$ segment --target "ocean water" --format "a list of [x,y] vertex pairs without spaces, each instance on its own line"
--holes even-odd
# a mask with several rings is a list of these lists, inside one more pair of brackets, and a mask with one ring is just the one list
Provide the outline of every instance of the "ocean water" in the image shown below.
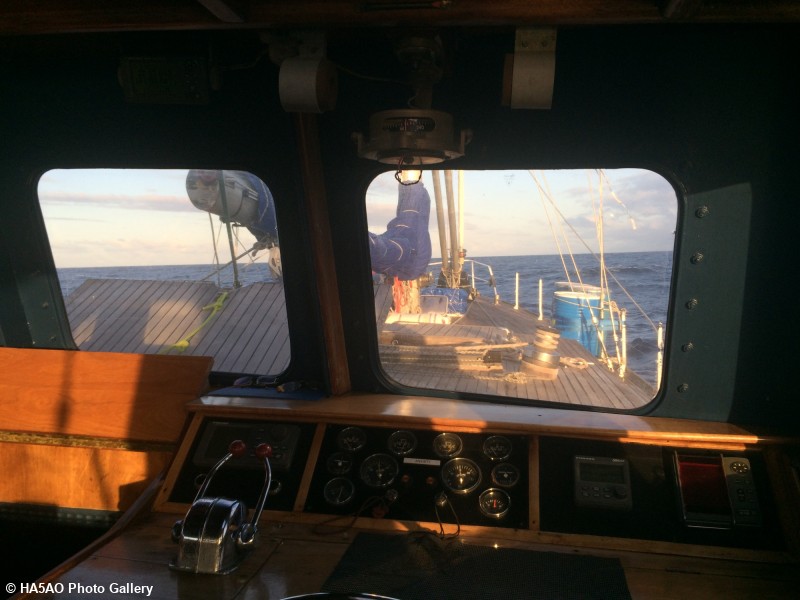
[[[609,277],[610,298],[626,311],[628,350],[628,366],[652,385],[656,380],[657,328],[660,323],[666,325],[669,294],[672,272],[672,251],[616,253],[604,255]],[[542,279],[542,312],[546,320],[552,318],[553,298],[556,282],[567,280],[561,257],[557,255],[525,256],[474,258],[474,260],[492,266],[501,300],[513,305],[516,301],[516,274],[519,273],[519,307],[539,315],[539,280]],[[582,284],[599,285],[600,268],[597,258],[588,254],[574,256]],[[494,292],[487,283],[479,281],[476,289],[483,295],[491,298]],[[487,279],[487,270],[483,267],[475,265],[475,280]],[[571,260],[567,265],[572,283],[578,283]]]
[[[57,270],[62,291],[65,298],[77,289],[86,279],[110,279],[195,281],[206,280],[225,288],[233,286],[233,270],[229,267],[217,273],[213,265],[195,265],[136,266],[110,267],[61,268]],[[238,266],[239,281],[243,285],[260,281],[268,281],[272,280],[268,266],[263,263],[252,263]]]
[[[666,321],[672,266],[672,252],[608,253],[605,258],[607,268],[612,275],[610,284],[611,298],[627,311],[628,366],[650,383],[655,383],[656,369],[657,336],[655,327]],[[519,273],[519,307],[539,315],[539,279],[543,280],[542,309],[545,319],[551,318],[552,300],[556,281],[567,281],[561,259],[558,255],[540,256],[471,257],[467,258],[492,267],[500,300],[513,305],[515,301],[516,274]],[[223,287],[230,287],[233,282],[232,268],[227,268],[215,275],[211,265],[172,265],[162,266],[67,268],[58,270],[63,293],[67,297],[88,278],[104,278],[154,280],[209,280]],[[598,285],[600,269],[596,257],[584,254],[574,256],[583,284]],[[239,266],[239,279],[242,285],[271,279],[268,267],[262,263],[252,263]],[[475,264],[476,287],[481,295],[492,299],[494,292],[488,284],[489,272],[485,266]],[[570,264],[570,279],[575,283],[574,267]]]

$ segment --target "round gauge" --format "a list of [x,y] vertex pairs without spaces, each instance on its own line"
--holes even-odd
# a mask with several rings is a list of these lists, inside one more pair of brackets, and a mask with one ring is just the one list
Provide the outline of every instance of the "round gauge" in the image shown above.
[[337,443],[340,449],[350,452],[356,452],[362,449],[366,443],[366,434],[363,429],[356,427],[348,427],[339,432],[337,439]]
[[337,475],[342,475],[348,473],[351,469],[353,464],[353,460],[350,454],[343,452],[335,452],[328,457],[327,462],[327,469],[330,474]]
[[475,490],[480,483],[482,478],[481,470],[476,463],[469,459],[463,458],[454,458],[447,462],[442,468],[442,482],[448,489],[456,493],[463,494],[467,494]]
[[493,468],[491,474],[491,478],[494,484],[508,488],[513,487],[519,481],[520,475],[519,469],[511,463],[500,463]]
[[363,461],[360,468],[360,475],[363,482],[371,487],[380,488],[384,488],[388,486],[393,482],[399,471],[398,464],[393,457],[387,454],[379,453],[370,456]]
[[352,500],[355,494],[355,486],[351,480],[344,477],[337,477],[328,481],[325,486],[323,492],[325,501],[334,506],[340,506],[346,504]]
[[491,461],[497,461],[506,460],[511,454],[513,446],[511,442],[507,437],[495,435],[489,437],[484,441],[483,448],[484,453]]
[[490,518],[499,519],[503,518],[509,511],[511,503],[511,499],[507,492],[496,488],[489,488],[480,494],[479,499],[479,508],[482,514]]
[[388,449],[394,454],[398,456],[405,456],[411,453],[416,447],[417,441],[415,436],[411,431],[403,430],[399,430],[390,435],[387,443]]
[[451,433],[442,433],[435,438],[433,442],[433,450],[439,457],[448,458],[459,455],[463,447],[463,443],[461,439],[458,435]]

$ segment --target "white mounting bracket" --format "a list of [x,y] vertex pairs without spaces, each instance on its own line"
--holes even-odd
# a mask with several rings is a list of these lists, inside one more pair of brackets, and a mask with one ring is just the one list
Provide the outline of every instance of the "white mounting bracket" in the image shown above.
[[336,66],[326,58],[326,38],[324,32],[298,32],[293,43],[276,44],[276,49],[270,48],[270,54],[274,61],[276,57],[280,65],[279,80],[279,93],[282,106],[288,112],[322,113],[335,107],[338,90],[338,76]]
[[504,104],[514,108],[537,109],[550,109],[552,105],[555,71],[555,57],[557,29],[549,28],[517,28],[515,38],[515,54],[506,56],[504,79]]

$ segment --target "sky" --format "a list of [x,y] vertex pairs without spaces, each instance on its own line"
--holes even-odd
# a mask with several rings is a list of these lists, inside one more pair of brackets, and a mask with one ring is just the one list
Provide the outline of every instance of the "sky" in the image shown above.
[[[576,252],[598,251],[597,223],[602,222],[605,252],[672,250],[676,225],[677,203],[674,190],[661,176],[641,169],[607,170],[601,180],[598,171],[473,171],[464,173],[464,248],[474,257],[556,254],[558,244],[569,243]],[[186,170],[96,170],[52,170],[39,180],[39,197],[56,263],[59,268],[105,266],[208,264],[213,262],[215,237],[218,241],[223,263],[229,259],[227,240],[218,219],[192,206],[185,189]],[[398,185],[392,172],[377,177],[366,194],[366,207],[370,231],[380,234],[395,215]],[[432,199],[430,230],[435,259],[440,255],[432,172],[425,172],[422,180]],[[255,240],[247,231],[241,229],[242,251]],[[554,205],[570,226],[550,226],[558,220]],[[578,231],[584,242],[579,241],[572,230]],[[571,232],[561,238],[560,230]],[[445,188],[442,174],[442,194]]]

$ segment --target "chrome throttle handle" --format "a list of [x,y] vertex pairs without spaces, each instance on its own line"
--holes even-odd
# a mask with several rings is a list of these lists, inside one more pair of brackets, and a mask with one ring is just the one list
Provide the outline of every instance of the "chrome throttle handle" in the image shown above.
[[249,548],[254,543],[258,528],[258,523],[271,487],[272,477],[271,465],[268,459],[272,457],[272,447],[266,443],[262,443],[257,446],[254,451],[257,458],[262,459],[265,467],[265,481],[260,496],[254,509],[253,515],[249,524],[244,524],[240,529],[237,536],[237,546],[243,549]]
[[173,540],[178,543],[178,557],[169,565],[174,569],[199,573],[226,573],[234,570],[254,544],[256,538],[258,522],[271,487],[272,475],[269,459],[272,455],[272,448],[267,444],[260,444],[255,450],[255,456],[263,461],[265,470],[265,481],[250,522],[246,522],[247,509],[242,501],[223,498],[209,498],[205,495],[215,475],[230,459],[245,456],[247,449],[244,442],[237,440],[229,445],[228,453],[212,467],[199,489],[191,507],[184,518],[174,524],[172,531]]
[[205,478],[195,497],[194,502],[203,497],[213,478],[221,467],[232,458],[241,458],[246,454],[247,448],[245,443],[240,440],[235,440],[229,444],[228,453],[219,460],[212,468]]

